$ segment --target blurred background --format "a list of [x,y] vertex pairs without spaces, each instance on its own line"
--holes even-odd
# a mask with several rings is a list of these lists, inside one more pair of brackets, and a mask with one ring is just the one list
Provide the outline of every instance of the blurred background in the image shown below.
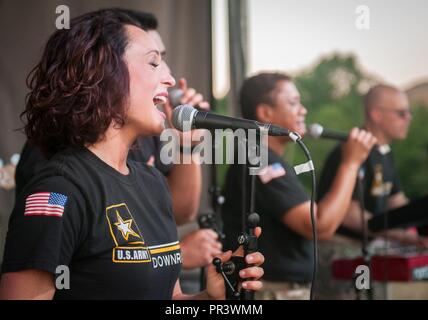
[[[71,17],[103,7],[125,7],[154,13],[159,20],[159,30],[168,51],[167,60],[176,78],[186,77],[189,83],[210,100],[216,112],[232,115],[239,115],[236,95],[244,77],[262,71],[280,71],[292,74],[302,95],[302,102],[308,108],[307,124],[316,122],[333,129],[346,131],[362,122],[362,96],[372,84],[384,82],[397,86],[407,92],[414,115],[408,139],[392,146],[405,193],[411,198],[426,194],[428,190],[428,58],[428,2],[424,0],[324,0],[125,0],[99,0],[83,1],[32,0],[24,1],[0,0],[0,248],[2,248],[8,219],[14,200],[13,172],[26,137],[16,129],[23,127],[18,115],[24,110],[26,92],[25,78],[39,58],[46,40],[55,29],[55,22],[59,15],[55,9],[60,5],[69,6]],[[313,156],[318,175],[322,169],[324,158],[336,143],[323,141],[314,141],[307,138],[306,142]],[[289,148],[286,157],[294,164],[305,162],[300,150]],[[201,212],[210,204],[205,191],[201,204]],[[221,184],[227,166],[219,166],[218,177]],[[205,168],[204,185],[209,186],[210,170]],[[309,186],[309,176],[301,175],[305,185]]]
[[[263,71],[281,71],[293,75],[302,97],[302,102],[308,110],[307,123],[319,123],[328,128],[345,131],[361,124],[363,119],[362,97],[372,85],[387,82],[407,92],[414,116],[407,139],[392,146],[404,191],[408,197],[413,198],[427,194],[428,188],[428,23],[427,17],[428,2],[423,0],[369,0],[365,1],[351,0],[347,1],[335,0],[324,1],[304,0],[300,1],[284,0],[247,0],[246,5],[246,22],[244,46],[245,74],[250,75]],[[231,98],[229,76],[225,76],[222,81],[215,82],[215,95],[218,99],[221,111],[231,113],[236,108],[236,101]],[[325,158],[336,143],[329,141],[316,141],[306,138],[306,142],[312,154],[319,175]],[[286,152],[287,159],[296,164],[305,162],[305,156],[291,145]],[[302,175],[305,184],[309,189],[311,177]],[[216,72],[227,74],[231,70],[221,67]],[[220,169],[220,179],[223,179],[225,168]],[[220,8],[223,1],[214,1]],[[358,24],[364,22],[364,27]]]

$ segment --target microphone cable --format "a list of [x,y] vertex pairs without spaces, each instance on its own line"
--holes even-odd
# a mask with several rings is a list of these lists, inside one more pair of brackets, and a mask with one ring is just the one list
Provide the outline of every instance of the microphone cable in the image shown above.
[[315,207],[316,183],[316,179],[315,170],[312,158],[308,149],[300,138],[294,141],[300,146],[309,162],[305,164],[298,166],[302,168],[301,171],[296,172],[297,174],[309,171],[311,172],[312,184],[311,192],[310,209],[310,213],[312,229],[313,245],[313,269],[312,280],[310,290],[310,300],[314,300],[315,296],[316,280],[318,260],[318,241],[316,224],[315,213],[314,211]]

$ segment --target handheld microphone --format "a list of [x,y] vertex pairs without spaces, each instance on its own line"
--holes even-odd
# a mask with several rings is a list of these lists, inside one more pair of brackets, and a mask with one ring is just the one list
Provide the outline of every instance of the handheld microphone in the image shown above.
[[[249,129],[264,130],[269,136],[287,136],[296,141],[302,139],[298,134],[283,128],[269,124],[262,123],[252,120],[230,117],[202,111],[199,111],[189,105],[182,105],[177,107],[173,110],[172,121],[175,128],[181,131],[188,131],[194,129],[230,129],[235,130],[240,129],[249,130]],[[185,122],[190,123],[190,127],[185,125]]]
[[184,94],[183,90],[176,88],[175,89],[171,89],[169,92],[169,99],[172,106],[175,107],[179,106],[181,104],[180,101]]
[[[184,91],[180,89],[176,88],[169,90],[169,99],[172,106],[174,108],[179,107],[177,106],[181,105],[181,100],[184,94]],[[201,109],[200,108],[199,104],[192,106],[197,109]]]
[[345,142],[348,140],[348,134],[341,132],[336,131],[327,129],[320,125],[320,124],[314,123],[316,124],[311,124],[308,128],[308,132],[310,136],[317,139],[321,138],[337,140]]

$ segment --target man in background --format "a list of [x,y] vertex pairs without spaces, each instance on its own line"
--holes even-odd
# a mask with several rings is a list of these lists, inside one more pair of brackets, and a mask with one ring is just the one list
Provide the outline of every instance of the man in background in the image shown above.
[[[398,173],[395,167],[390,145],[394,141],[402,140],[406,138],[412,118],[409,102],[405,93],[397,88],[389,85],[380,84],[371,88],[365,96],[363,102],[365,119],[363,128],[372,133],[377,139],[378,143],[371,151],[367,159],[361,167],[364,205],[364,220],[366,221],[374,216],[383,214],[393,209],[406,205],[409,201],[402,190]],[[351,280],[347,282],[333,280],[331,276],[331,265],[334,259],[351,258],[362,255],[362,215],[358,192],[355,187],[353,197],[341,226],[332,240],[325,243],[320,243],[319,250],[320,261],[318,298],[325,299],[355,299],[355,290]],[[369,233],[369,239],[373,239],[378,236],[385,236],[389,239],[386,243],[380,237],[378,241],[369,243],[368,249],[372,255],[376,250],[385,250],[386,245],[404,245],[427,246],[428,242],[426,237],[422,237],[413,229],[397,229],[375,234]],[[322,199],[329,189],[337,170],[342,157],[341,148],[339,144],[329,155],[324,165],[320,180],[318,198]],[[352,185],[356,181],[350,181]]]

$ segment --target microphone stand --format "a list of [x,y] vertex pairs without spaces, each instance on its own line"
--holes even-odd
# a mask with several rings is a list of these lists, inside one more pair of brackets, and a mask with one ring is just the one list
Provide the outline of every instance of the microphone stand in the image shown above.
[[[251,147],[253,149],[248,148],[248,154],[246,163],[243,168],[244,172],[243,178],[244,182],[243,195],[242,228],[242,233],[237,242],[244,247],[244,257],[257,251],[257,238],[254,232],[254,228],[258,226],[260,218],[258,214],[254,212],[255,206],[255,180],[256,176],[253,171],[257,166],[252,163],[251,159],[256,157],[261,152],[260,147],[260,142],[261,138],[260,135],[256,145]],[[241,300],[254,300],[254,291],[242,289],[241,294]]]
[[234,256],[227,262],[223,264],[219,258],[214,258],[213,263],[216,267],[217,272],[222,274],[226,284],[226,298],[230,300],[254,300],[254,291],[244,289],[239,287],[242,280],[239,276],[239,271],[250,266],[245,261],[245,256],[257,251],[257,238],[254,232],[254,228],[258,226],[260,218],[258,214],[254,212],[255,202],[255,180],[256,176],[254,173],[259,164],[255,165],[252,160],[261,152],[260,148],[261,136],[259,135],[255,145],[248,149],[248,140],[242,141],[238,141],[238,147],[245,147],[244,151],[249,150],[246,158],[246,162],[243,166],[242,171],[243,175],[242,212],[242,232],[238,239],[238,244],[243,246],[244,252],[244,257]]
[[[225,239],[225,235],[222,230],[217,221],[221,221],[221,208],[225,201],[225,197],[221,193],[221,189],[217,181],[217,167],[215,161],[211,166],[211,185],[209,188],[209,194],[211,197],[211,203],[213,212],[206,213],[201,215],[198,219],[198,223],[201,229],[211,229],[217,233],[219,241],[223,241]],[[205,289],[205,268],[201,266],[200,275],[200,289],[203,290]],[[212,145],[212,156],[216,157],[215,156],[218,143],[216,140]],[[211,132],[212,136],[215,136],[212,130]]]
[[[363,167],[360,167],[358,172],[357,179],[357,190],[358,200],[360,208],[361,220],[361,229],[362,233],[361,238],[361,248],[362,256],[364,263],[369,269],[370,281],[369,279],[370,287],[367,292],[367,296],[368,300],[373,300],[373,292],[371,288],[371,257],[367,250],[368,240],[368,232],[367,223],[365,219],[364,191],[364,180],[365,172]],[[354,282],[354,286],[356,291],[357,300],[361,300],[360,292]]]

